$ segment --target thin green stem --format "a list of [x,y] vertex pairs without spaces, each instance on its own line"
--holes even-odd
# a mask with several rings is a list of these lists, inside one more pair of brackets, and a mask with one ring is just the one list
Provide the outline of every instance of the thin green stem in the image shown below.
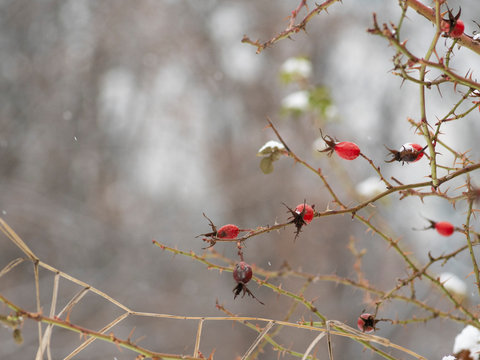
[[136,353],[150,358],[159,359],[177,359],[200,360],[200,358],[181,355],[155,352],[141,347],[131,342],[130,339],[123,340],[113,335],[113,333],[107,335],[88,329],[58,318],[52,318],[45,316],[38,312],[34,313],[29,312],[18,306],[13,303],[0,294],[0,301],[11,309],[15,311],[17,315],[37,321],[39,324],[44,323],[78,333],[83,336],[88,337],[92,337],[115,345],[132,351]]
[[471,217],[473,213],[473,200],[469,200],[468,205],[468,209],[465,226],[465,230],[466,238],[470,255],[472,262],[474,274],[475,274],[477,289],[480,295],[480,275],[478,266],[473,249],[470,233],[470,223]]
[[[277,286],[270,283],[265,280],[261,279],[256,276],[253,276],[252,279],[256,281],[260,286],[264,286],[278,293],[289,297],[303,305],[308,309],[314,313],[320,319],[325,322],[327,321],[327,318],[319,312],[317,308],[313,304],[313,302],[308,301],[301,295],[296,294],[292,292],[281,288],[281,286]],[[187,252],[181,250],[175,249],[160,243],[153,239],[153,244],[159,247],[163,250],[166,250],[173,253],[190,257],[208,266],[209,269],[216,269],[220,271],[233,272],[233,268],[221,266],[208,261],[205,257],[196,255],[193,251]]]
[[[472,89],[469,89],[462,97],[444,117],[438,121],[436,131],[432,138],[436,141],[440,132],[441,125],[446,121],[450,121],[454,119],[457,119],[465,117],[467,115],[476,108],[479,106],[475,104],[469,109],[464,113],[459,115],[455,115],[455,112],[458,108],[469,96],[473,91]],[[449,117],[453,115],[454,117],[452,118]]]
[[[261,343],[260,343],[252,354],[250,359],[256,359],[261,352],[267,342],[268,342],[272,343],[266,338],[264,338]],[[294,301],[293,301],[286,315],[283,320],[284,321],[289,321],[291,317],[298,305],[298,302]],[[274,338],[281,331],[284,326],[283,325],[279,325],[270,333],[269,338]],[[312,281],[309,277],[302,287],[299,292],[299,295],[303,295],[311,283]],[[257,329],[256,325],[254,329]]]
[[[277,335],[279,331],[278,329],[282,327],[277,325],[275,331],[269,334],[264,336],[262,343],[258,345],[254,353],[252,353],[247,359],[255,359],[266,343],[269,343],[274,349],[280,353],[284,353],[289,354],[295,357],[303,357],[304,354],[299,352],[288,349],[280,344],[274,340],[275,335]],[[242,320],[238,320],[238,322],[259,333],[263,330],[255,324],[249,321]],[[224,306],[217,304],[217,308],[233,318],[236,316],[224,307]],[[313,359],[310,355],[307,359]]]
[[400,41],[400,31],[403,24],[403,22],[406,16],[406,12],[408,7],[408,5],[405,1],[403,5],[404,6],[400,5],[402,12],[400,18],[396,27],[396,34],[395,34],[398,41]]
[[[425,85],[423,83],[425,79],[426,65],[422,64],[420,68],[419,79],[422,84],[420,84],[420,103],[421,123],[421,127],[425,140],[426,140],[430,156],[430,161],[432,185],[436,189],[439,185],[437,177],[436,154],[435,147],[432,141],[428,127],[429,126],[426,115]],[[424,58],[424,59],[428,61],[435,50],[440,34],[440,4],[437,0],[435,13],[436,15],[436,31],[429,48]]]

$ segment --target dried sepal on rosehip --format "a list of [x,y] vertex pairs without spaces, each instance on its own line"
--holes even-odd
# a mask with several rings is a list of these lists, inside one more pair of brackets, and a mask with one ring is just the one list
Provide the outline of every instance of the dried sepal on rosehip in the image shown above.
[[357,322],[357,326],[359,330],[365,333],[371,333],[377,330],[376,325],[378,322],[385,321],[393,321],[389,319],[377,319],[376,320],[375,315],[368,313],[363,313],[358,317]]
[[419,160],[423,157],[425,149],[429,146],[428,145],[422,148],[419,144],[413,143],[407,143],[403,145],[399,151],[386,147],[392,156],[393,157],[389,160],[384,161],[388,163],[395,161],[402,162],[402,166],[406,162],[415,162]]
[[293,210],[285,204],[283,204],[289,211],[293,215],[288,218],[292,220],[288,223],[294,223],[296,227],[296,234],[294,240],[297,238],[303,226],[308,224],[312,221],[315,214],[314,209],[315,205],[310,206],[304,202],[304,203],[297,205],[295,209]]
[[326,142],[326,148],[322,150],[317,150],[320,152],[327,152],[327,156],[331,156],[335,150],[338,156],[344,159],[349,160],[354,160],[359,156],[360,152],[360,148],[355,143],[351,142],[339,142],[335,139],[327,135],[323,136],[322,132],[321,135],[322,139]]
[[376,327],[375,328],[376,322],[377,322],[372,314],[366,313],[362,313],[357,320],[357,326],[359,330],[365,333],[371,333],[375,331]]
[[264,303],[257,298],[248,288],[246,285],[251,279],[253,275],[252,269],[250,265],[243,261],[236,264],[233,273],[233,277],[237,284],[233,290],[234,294],[234,300],[242,292],[242,298],[247,294],[255,299],[264,306]]
[[441,23],[441,29],[445,34],[445,36],[449,36],[453,38],[459,38],[463,34],[465,27],[463,21],[459,19],[461,14],[461,8],[459,8],[459,12],[454,16],[452,12],[448,7],[448,19],[443,19]]
[[307,224],[308,224],[313,220],[314,214],[314,206],[315,205],[311,206],[305,203],[304,203],[297,205],[295,209],[295,213],[303,217],[303,221]]

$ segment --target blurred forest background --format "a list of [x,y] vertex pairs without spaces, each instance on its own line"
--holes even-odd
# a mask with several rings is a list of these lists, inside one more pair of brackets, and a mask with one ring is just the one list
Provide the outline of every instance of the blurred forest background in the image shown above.
[[[209,270],[188,258],[175,257],[152,246],[152,239],[189,251],[201,252],[205,244],[194,236],[210,231],[203,211],[219,226],[231,222],[244,229],[285,220],[288,216],[282,201],[293,207],[305,200],[324,210],[331,200],[316,177],[287,158],[277,162],[271,175],[262,174],[256,152],[267,141],[276,139],[271,129],[265,129],[267,115],[273,120],[288,145],[302,157],[322,169],[344,200],[359,201],[355,186],[375,174],[362,159],[346,163],[317,152],[320,126],[327,135],[354,142],[389,175],[408,182],[422,181],[429,168],[427,159],[411,165],[385,164],[387,146],[394,149],[409,141],[424,142],[407,123],[407,116],[419,120],[418,88],[389,73],[393,52],[383,39],[366,34],[374,11],[381,22],[399,19],[398,1],[374,0],[344,0],[310,21],[306,32],[280,42],[257,56],[255,47],[240,42],[244,34],[265,41],[286,27],[288,16],[299,1],[210,0],[116,1],[2,0],[0,6],[0,213],[43,261],[98,288],[135,310],[181,315],[223,316],[215,307],[216,299],[235,314],[283,319],[291,301],[252,284],[252,291],[267,305],[263,306],[249,298],[233,300],[233,275]],[[353,257],[345,247],[353,236],[358,249],[367,248],[363,268],[370,282],[381,289],[390,290],[405,273],[398,255],[347,215],[314,220],[294,243],[294,228],[253,238],[246,243],[245,260],[268,269],[279,269],[286,260],[291,266],[315,274],[335,274],[354,277]],[[421,216],[462,225],[464,212],[439,199],[406,199],[399,203],[397,195],[377,206],[378,222],[421,258],[459,247],[462,235],[440,239],[436,233],[411,231],[428,225]],[[308,56],[314,66],[310,84],[328,87],[332,100],[327,117],[310,111],[296,116],[282,110],[282,99],[299,88],[294,84],[283,85],[278,74],[283,63],[292,56]],[[140,345],[159,351],[192,354],[197,323],[188,321],[130,318],[113,329],[116,336],[125,338],[136,325],[134,339],[144,335]],[[425,325],[403,327],[381,324],[379,334],[432,359],[452,352],[453,338],[463,326],[438,320]],[[354,326],[360,311],[373,308],[363,302],[363,293],[344,286],[321,282],[311,285],[306,294],[326,316]],[[216,348],[215,359],[232,359],[244,353],[258,334],[236,323],[210,322],[206,324],[200,350],[206,355]],[[25,263],[0,280],[0,293],[28,309],[35,310],[32,264]],[[71,321],[96,330],[120,314],[118,308],[89,294],[71,313]],[[9,331],[0,328],[0,359],[33,359],[39,341],[35,322],[24,323],[24,345],[15,344]],[[472,150],[472,158],[478,158],[479,115],[477,111],[443,136],[458,151]],[[435,28],[410,9],[402,37],[422,55],[428,47]],[[134,354],[97,341],[75,359],[133,359]],[[428,94],[429,118],[442,117],[460,95],[434,88]],[[334,352],[339,359],[371,359],[373,354],[354,341],[334,338]],[[54,359],[64,358],[82,341],[76,334],[55,328],[53,338]],[[480,30],[472,20],[480,21],[479,1],[448,1],[455,10],[461,5],[468,35]],[[479,72],[480,60],[467,49],[456,50],[451,65],[464,74],[469,67]],[[303,351],[315,335],[284,329],[279,335],[285,345]],[[0,241],[0,268],[22,253],[3,235]],[[450,271],[465,279],[471,263],[459,257],[437,272]],[[52,274],[41,272],[41,298],[46,309],[51,299]],[[379,316],[393,318],[412,315],[409,306],[385,306]],[[63,306],[79,288],[61,280],[59,306]],[[215,250],[237,259],[234,244],[217,244]],[[310,312],[299,306],[291,319],[311,319]],[[297,292],[303,284],[284,280],[282,287]],[[260,359],[273,359],[278,356],[268,345]],[[417,289],[419,299],[433,296],[430,288]],[[452,161],[446,156],[440,160],[449,165]],[[326,350],[323,342],[318,353]]]

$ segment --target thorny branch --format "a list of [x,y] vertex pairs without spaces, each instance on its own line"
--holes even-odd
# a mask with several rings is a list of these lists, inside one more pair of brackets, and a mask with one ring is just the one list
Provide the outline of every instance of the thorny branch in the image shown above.
[[291,39],[291,35],[302,31],[306,32],[306,27],[309,21],[318,14],[322,11],[327,11],[328,7],[332,5],[337,2],[341,2],[341,0],[327,0],[320,4],[318,4],[310,11],[307,14],[298,24],[295,24],[295,21],[298,14],[302,7],[306,7],[307,8],[305,0],[301,0],[300,5],[296,9],[292,11],[292,15],[290,16],[290,20],[287,28],[269,40],[264,42],[260,42],[259,40],[253,41],[249,37],[245,35],[242,40],[243,43],[246,43],[257,47],[257,54],[261,53],[264,49],[271,46],[277,42],[283,39],[287,38]]
[[[258,337],[244,356],[255,358],[266,343],[270,344],[277,351],[298,357],[311,358],[278,342],[275,337],[283,326],[347,337],[359,342],[384,358],[393,360],[397,358],[372,345],[373,343],[400,350],[418,359],[424,359],[412,351],[393,344],[387,339],[359,332],[342,323],[328,319],[314,304],[315,300],[307,300],[304,294],[308,286],[318,281],[330,282],[359,289],[371,296],[377,312],[385,302],[399,302],[411,305],[420,312],[410,318],[392,320],[393,325],[404,325],[442,318],[480,328],[478,314],[461,301],[430,271],[433,265],[438,264],[442,266],[461,253],[468,251],[479,295],[480,291],[480,272],[474,250],[480,243],[480,234],[473,229],[472,221],[479,210],[474,208],[480,197],[480,190],[472,187],[469,175],[480,168],[480,163],[473,161],[465,154],[455,150],[441,139],[441,126],[445,123],[462,119],[480,106],[480,83],[473,79],[472,70],[462,76],[449,65],[454,46],[460,45],[480,54],[480,42],[465,34],[454,40],[443,57],[438,56],[437,47],[441,34],[441,11],[442,1],[435,1],[435,8],[428,7],[419,0],[400,0],[401,16],[397,24],[387,24],[379,25],[373,13],[373,27],[367,31],[387,40],[396,52],[393,58],[393,74],[419,85],[420,93],[420,121],[408,120],[424,137],[428,147],[428,157],[430,161],[430,181],[404,184],[394,178],[389,182],[377,164],[362,152],[361,157],[367,161],[378,177],[385,184],[386,190],[354,205],[340,199],[340,195],[335,192],[320,168],[316,168],[298,156],[286,143],[272,121],[268,119],[269,125],[286,149],[286,155],[315,174],[326,189],[335,208],[315,212],[315,218],[349,214],[382,240],[400,256],[407,270],[405,277],[397,280],[396,285],[389,290],[382,290],[370,284],[362,274],[360,258],[364,254],[353,251],[357,261],[354,267],[358,276],[356,280],[332,274],[326,275],[311,274],[292,269],[286,262],[279,270],[271,271],[255,266],[253,280],[260,286],[291,299],[292,303],[283,320],[236,316],[217,302],[217,309],[225,313],[227,317],[203,317],[137,312],[130,309],[111,297],[85,283],[42,262],[1,218],[0,228],[9,239],[17,245],[34,265],[37,312],[29,312],[0,294],[0,302],[14,312],[9,315],[0,314],[0,322],[14,330],[15,340],[21,339],[21,327],[25,318],[38,322],[39,348],[44,347],[41,323],[63,328],[81,334],[86,340],[78,352],[96,339],[139,353],[138,359],[149,357],[153,359],[205,359],[199,350],[203,321],[236,321],[259,333]],[[380,200],[398,192],[400,200],[408,196],[417,196],[422,202],[427,195],[446,199],[454,206],[459,201],[465,200],[468,206],[465,224],[455,230],[465,235],[465,244],[450,252],[438,255],[428,254],[428,260],[422,264],[400,245],[400,241],[383,230],[361,211]],[[121,339],[112,333],[106,334],[112,327],[130,315],[157,318],[199,321],[193,357],[184,355],[155,352],[139,346],[129,339]],[[214,234],[203,238],[212,246],[202,255],[169,247],[154,240],[155,245],[171,253],[189,257],[211,269],[232,272],[235,262],[215,251],[213,247],[217,242],[235,242],[239,257],[243,262],[243,243],[252,237],[293,226],[292,220],[277,224],[259,226],[234,239],[220,238]],[[70,303],[65,319],[53,315],[54,303],[50,316],[43,316],[39,293],[39,268],[55,273],[56,285],[61,277],[84,287]],[[125,312],[100,331],[91,330],[70,322],[69,316],[71,309],[88,292],[95,293],[121,309]],[[326,0],[309,11],[307,0],[299,0],[299,4],[292,12],[286,28],[266,42],[253,41],[245,35],[242,41],[257,47],[257,54],[279,41],[306,29],[308,22],[321,12],[340,0]],[[401,40],[400,30],[410,8],[416,11],[437,27],[425,56],[416,56],[407,46],[407,42]],[[448,83],[463,87],[461,98],[444,117],[437,119],[434,125],[432,120],[427,119],[427,101],[426,92],[433,84],[440,91],[440,86]],[[416,298],[415,285],[423,279],[427,279],[451,304],[451,310],[445,311],[438,305],[434,306]],[[467,190],[460,195],[450,196],[447,189],[442,192],[439,186],[463,175],[467,177],[466,184]],[[294,323],[289,320],[297,304],[303,306],[321,321],[303,320]],[[298,278],[306,282],[298,292],[283,289],[282,284],[276,285],[274,281],[289,277]],[[455,160],[452,166],[437,163],[437,146],[442,146],[454,155]],[[10,262],[0,273],[1,277],[27,259],[17,259]],[[439,69],[442,75],[433,80],[425,78],[429,69]],[[466,110],[459,111],[460,105],[470,98],[476,99]],[[304,8],[307,14],[297,23],[298,16]],[[445,176],[438,175],[439,170],[448,170]],[[261,327],[255,322],[265,322],[265,326]],[[432,191],[421,191],[428,187]]]

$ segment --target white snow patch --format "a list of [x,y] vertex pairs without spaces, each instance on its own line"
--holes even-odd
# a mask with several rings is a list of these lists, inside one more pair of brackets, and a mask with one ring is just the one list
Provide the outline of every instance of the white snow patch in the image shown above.
[[289,110],[295,110],[304,111],[308,109],[309,103],[309,92],[305,90],[301,90],[290,94],[283,99],[282,102],[282,107]]
[[463,350],[470,350],[471,356],[473,356],[474,360],[479,360],[480,344],[480,330],[470,325],[468,325],[463,329],[461,333],[456,336],[453,349],[453,353],[457,353]]
[[466,283],[454,274],[446,272],[441,274],[440,275],[439,280],[444,286],[447,290],[459,295],[465,296],[467,295],[467,291],[468,289]]
[[308,78],[312,73],[312,65],[311,61],[305,58],[289,58],[282,64],[281,68],[281,72],[290,75],[296,75],[304,78]]
[[355,188],[356,192],[360,195],[364,197],[371,197],[376,195],[386,190],[386,186],[384,184],[379,178],[375,177],[370,177],[357,184]]
[[262,153],[265,150],[269,148],[270,148],[273,150],[284,150],[285,148],[283,144],[277,141],[271,140],[264,144],[258,151],[258,153]]

